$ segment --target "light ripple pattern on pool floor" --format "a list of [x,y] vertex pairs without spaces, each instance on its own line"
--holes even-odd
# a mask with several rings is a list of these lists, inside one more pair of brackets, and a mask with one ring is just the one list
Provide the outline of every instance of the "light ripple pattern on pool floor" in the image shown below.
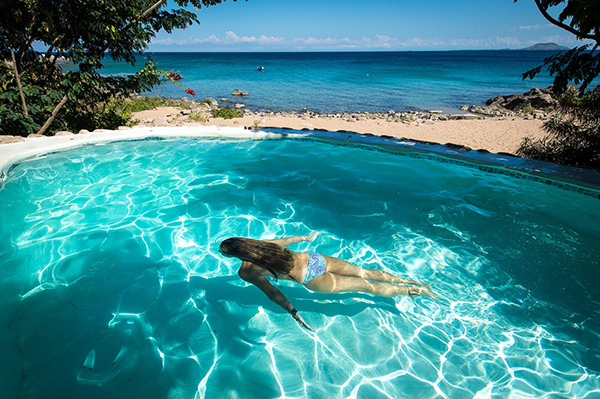
[[[598,277],[600,206],[597,200],[547,186],[431,161],[309,141],[196,140],[124,142],[84,147],[25,161],[13,168],[0,192],[0,276],[2,367],[2,398],[40,397],[301,398],[446,398],[593,397],[600,394],[599,305]],[[316,242],[295,244],[294,251],[315,250],[370,268],[377,268],[431,284],[441,301],[405,297],[385,298],[355,293],[319,295],[284,280],[278,285],[317,333],[302,330],[287,313],[237,276],[238,261],[221,257],[217,244],[229,235],[267,238],[310,233],[323,231]]]

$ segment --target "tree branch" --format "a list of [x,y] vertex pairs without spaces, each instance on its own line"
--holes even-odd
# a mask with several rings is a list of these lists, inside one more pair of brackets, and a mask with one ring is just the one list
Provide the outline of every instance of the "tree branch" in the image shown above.
[[53,49],[56,47],[57,42],[63,38],[64,36],[64,34],[59,34],[53,41],[51,45],[49,47],[45,55],[45,59],[49,59],[52,54]]
[[[64,96],[54,109],[52,113],[48,119],[36,134],[42,134],[46,131],[68,99],[66,93]],[[126,31],[130,29],[133,25],[137,23],[143,18],[144,18],[157,8],[164,4],[168,0],[159,0],[145,11],[144,11],[140,17],[131,21],[122,31]],[[104,48],[99,52],[100,57],[104,52],[117,40],[113,39],[108,41]],[[61,36],[60,36],[55,39],[52,45],[54,45]]]
[[54,109],[51,114],[51,115],[37,133],[38,134],[43,134],[54,120],[60,110],[64,105],[67,102],[68,98],[66,94],[64,96]]
[[[120,31],[125,32],[129,30],[132,26],[136,24],[146,17],[153,11],[168,1],[166,0],[159,0],[154,4],[142,13],[138,18],[134,19]],[[103,55],[110,46],[115,43],[116,39],[111,39],[113,40],[108,41],[102,50],[101,50],[99,55]]]
[[22,104],[24,116],[28,117],[28,112],[24,95],[20,79],[15,56],[13,49],[11,48],[10,50],[16,79]]
[[584,39],[589,39],[593,40],[598,41],[596,37],[592,35],[578,31],[570,26],[559,21],[555,19],[548,13],[546,8],[541,5],[540,0],[534,0],[536,5],[543,16],[551,23],[563,29],[564,29],[578,37]]
[[155,9],[160,6],[168,0],[160,0],[152,6],[143,13],[142,15],[138,20],[138,21],[132,21],[133,24],[133,22],[137,22],[142,18],[144,18],[149,14]]

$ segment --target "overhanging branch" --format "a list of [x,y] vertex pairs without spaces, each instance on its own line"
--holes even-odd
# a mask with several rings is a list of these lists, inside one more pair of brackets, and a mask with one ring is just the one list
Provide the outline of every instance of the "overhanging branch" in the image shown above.
[[534,0],[536,5],[543,16],[551,23],[563,29],[564,29],[578,37],[584,39],[589,39],[597,41],[599,40],[593,35],[583,33],[570,26],[559,21],[554,18],[548,13],[546,8],[541,5],[540,0]]
[[[168,1],[166,0],[159,0],[154,4],[142,13],[137,19],[133,19],[130,23],[123,28],[121,32],[125,32],[129,30],[133,26],[138,23],[143,19],[147,17],[150,13]],[[116,39],[111,39],[113,40],[108,41],[104,47],[99,53],[100,56],[105,53],[111,45],[115,43]]]

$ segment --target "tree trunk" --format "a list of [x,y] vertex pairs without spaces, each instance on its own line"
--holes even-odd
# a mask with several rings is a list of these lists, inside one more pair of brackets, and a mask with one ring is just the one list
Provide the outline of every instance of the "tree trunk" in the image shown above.
[[54,109],[51,115],[41,128],[37,133],[38,134],[44,134],[44,133],[48,128],[53,121],[60,110],[65,103],[67,102],[68,98],[66,94],[64,96]]
[[[54,120],[57,114],[67,101],[67,95],[65,95],[53,110],[51,115],[37,133],[38,134],[43,134]],[[131,21],[122,31],[126,31],[139,22],[143,18],[144,18],[157,8],[164,4],[168,0],[157,0],[153,5],[143,12],[140,17]],[[100,50],[99,55],[102,55],[113,44],[115,40],[114,39],[107,42],[104,48]],[[59,36],[53,43],[52,46],[61,37]]]
[[11,52],[12,61],[16,79],[21,99],[23,109],[23,113],[26,117],[28,116],[28,112],[24,95],[20,79],[15,56],[13,49],[11,48],[10,52]]

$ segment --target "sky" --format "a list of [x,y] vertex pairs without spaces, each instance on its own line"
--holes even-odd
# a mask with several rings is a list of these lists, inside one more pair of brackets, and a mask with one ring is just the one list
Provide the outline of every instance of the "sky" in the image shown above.
[[[250,52],[267,51],[407,51],[523,48],[538,43],[552,42],[568,47],[585,44],[566,31],[550,24],[541,14],[532,0],[478,0],[381,0],[377,1],[357,0],[260,0],[236,1],[228,0],[221,4],[198,10],[189,8],[197,14],[200,24],[168,34],[161,32],[150,42],[148,51],[246,51]],[[169,1],[171,8],[175,2]]]

